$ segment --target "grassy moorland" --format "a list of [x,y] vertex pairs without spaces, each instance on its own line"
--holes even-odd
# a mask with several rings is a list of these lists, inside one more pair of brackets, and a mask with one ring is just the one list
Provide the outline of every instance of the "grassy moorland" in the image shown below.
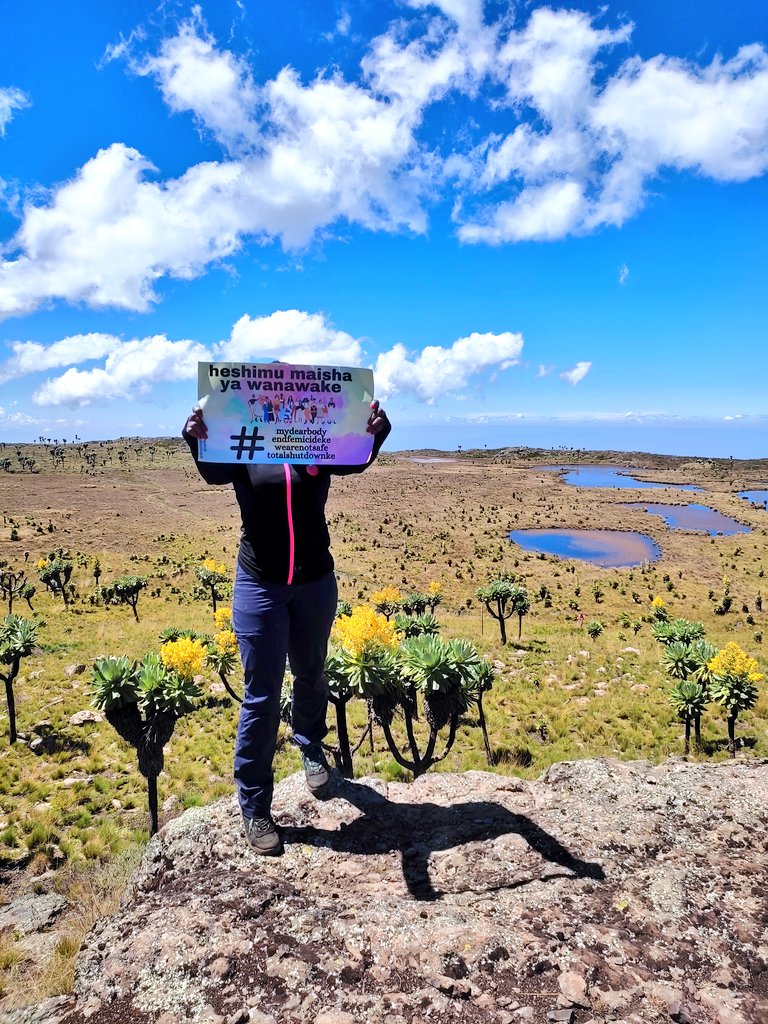
[[[648,491],[574,488],[536,465],[563,461],[563,453],[513,449],[463,453],[452,461],[418,462],[401,455],[384,456],[364,477],[335,480],[328,512],[342,598],[355,606],[389,583],[405,593],[439,582],[443,600],[436,613],[445,637],[465,636],[494,662],[498,675],[484,705],[497,772],[534,776],[555,761],[583,757],[661,758],[682,752],[682,727],[667,699],[669,685],[652,632],[654,597],[662,597],[670,616],[699,620],[718,648],[733,639],[766,670],[768,602],[768,511],[751,507],[736,492],[767,485],[768,462],[697,461],[635,454],[580,453],[581,462],[625,465],[669,489]],[[73,714],[91,707],[89,681],[93,659],[110,653],[138,658],[158,649],[160,632],[170,627],[213,633],[211,602],[199,588],[195,570],[209,556],[234,571],[239,518],[231,489],[204,486],[180,441],[156,440],[81,446],[0,446],[0,558],[37,587],[30,604],[18,596],[12,611],[38,622],[38,646],[23,660],[15,686],[19,743],[9,744],[5,703],[0,703],[0,904],[29,886],[59,889],[73,900],[55,947],[46,958],[33,957],[14,935],[0,936],[0,999],[27,1002],[67,987],[81,936],[95,917],[107,910],[148,834],[145,787],[132,750],[105,721],[71,724]],[[159,782],[164,816],[232,792],[231,765],[237,711],[212,671],[206,672],[199,709],[178,721]],[[633,569],[610,569],[523,552],[506,539],[511,528],[574,527],[640,530],[654,538],[664,552],[661,561]],[[704,503],[751,526],[751,533],[717,537],[668,529],[660,518],[620,504],[648,500]],[[525,584],[532,601],[518,640],[516,618],[509,623],[510,642],[501,646],[497,624],[479,607],[476,588],[506,571]],[[758,704],[738,719],[739,757],[768,756],[768,685],[761,683]],[[477,722],[471,717],[462,722],[453,751],[435,770],[488,769]],[[38,580],[37,562],[60,548],[71,562],[75,597],[67,606]],[[355,773],[407,778],[377,734],[373,751],[366,742],[355,758]],[[147,577],[136,611],[100,601],[98,589],[127,574]],[[725,714],[711,705],[703,718],[701,759],[727,758]],[[298,768],[299,758],[284,735],[276,764],[280,776]],[[351,703],[349,715],[353,734],[365,723],[365,707]],[[704,493],[693,495],[674,489],[685,482],[701,485]],[[593,640],[586,627],[595,620],[604,628]]]

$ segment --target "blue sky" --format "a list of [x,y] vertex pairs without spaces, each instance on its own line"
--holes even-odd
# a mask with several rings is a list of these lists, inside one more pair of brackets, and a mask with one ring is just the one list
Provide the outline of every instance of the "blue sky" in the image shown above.
[[598,4],[552,5],[455,0],[264,2],[222,0],[206,5],[91,0],[70,5],[0,2],[0,441],[177,433],[195,397],[197,359],[282,360],[373,366],[377,389],[396,427],[390,448],[521,445],[635,449],[697,455],[768,455],[766,238],[768,234],[768,27],[762,0]]

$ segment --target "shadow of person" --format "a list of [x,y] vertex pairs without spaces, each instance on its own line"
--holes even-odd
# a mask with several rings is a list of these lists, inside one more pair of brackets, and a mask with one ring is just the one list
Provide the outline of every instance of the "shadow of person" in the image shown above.
[[298,824],[280,824],[286,844],[301,843],[364,856],[399,851],[406,887],[414,898],[427,901],[437,900],[444,894],[435,888],[429,875],[429,857],[433,852],[449,850],[471,842],[490,841],[507,834],[519,835],[537,855],[563,870],[532,874],[528,877],[503,878],[495,883],[481,885],[477,891],[489,892],[495,889],[520,887],[532,882],[565,878],[602,880],[606,877],[600,864],[582,860],[570,852],[564,845],[525,815],[515,813],[492,801],[469,801],[446,806],[425,802],[409,804],[392,802],[372,787],[336,777],[332,797],[348,801],[362,812],[361,816],[336,831]]

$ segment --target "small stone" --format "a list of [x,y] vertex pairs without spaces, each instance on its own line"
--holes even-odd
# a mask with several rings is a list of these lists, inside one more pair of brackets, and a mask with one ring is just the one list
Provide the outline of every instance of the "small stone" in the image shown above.
[[575,1017],[575,1011],[570,1008],[566,1008],[562,1009],[554,1009],[547,1012],[547,1020],[553,1022],[553,1024],[573,1024]]
[[339,1010],[330,1009],[321,1011],[315,1019],[315,1024],[355,1024],[355,1020],[352,1014]]
[[734,987],[735,981],[733,974],[729,969],[722,967],[713,974],[712,979],[717,986],[723,988],[730,988]]
[[746,1024],[745,1018],[739,1011],[732,1007],[724,1006],[719,1011],[716,1020],[718,1024]]
[[568,1000],[571,1005],[576,1006],[585,1007],[589,1005],[587,997],[587,983],[583,976],[574,971],[567,971],[562,973],[558,979],[558,985],[563,996]]
[[483,1009],[493,1009],[497,1004],[493,996],[489,993],[482,993],[473,999],[473,1003],[477,1006]]
[[64,669],[64,673],[67,677],[71,677],[82,674],[86,668],[85,664],[77,663],[75,664],[71,664]]
[[228,958],[224,957],[218,957],[207,966],[207,973],[211,976],[223,980],[229,976],[232,970],[232,966]]
[[683,1004],[678,1001],[676,1001],[668,1005],[668,1012],[671,1019],[678,1024],[692,1024],[693,1019],[686,1010]]
[[84,709],[72,715],[69,719],[70,726],[80,726],[89,723],[98,723],[103,721],[102,715],[95,711]]
[[[276,1024],[275,1019],[272,1015],[264,1013],[258,1009],[251,1007],[249,1015],[249,1024]],[[256,1001],[260,1001],[260,997],[256,997]]]

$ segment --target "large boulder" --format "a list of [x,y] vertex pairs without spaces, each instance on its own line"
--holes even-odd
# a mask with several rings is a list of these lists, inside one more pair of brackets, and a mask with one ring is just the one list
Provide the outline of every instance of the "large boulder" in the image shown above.
[[766,905],[768,798],[768,763],[755,761],[702,766],[675,760],[660,766],[605,760],[559,764],[533,783],[483,772],[428,775],[410,784],[336,780],[332,797],[320,803],[311,797],[300,774],[277,785],[274,811],[285,832],[286,851],[280,859],[259,858],[246,846],[234,799],[187,811],[152,840],[117,914],[95,926],[79,958],[76,981],[77,1007],[66,1024],[187,1021],[327,1024],[439,1022],[619,1022],[689,1021],[693,1024],[756,1024],[768,1020]]

